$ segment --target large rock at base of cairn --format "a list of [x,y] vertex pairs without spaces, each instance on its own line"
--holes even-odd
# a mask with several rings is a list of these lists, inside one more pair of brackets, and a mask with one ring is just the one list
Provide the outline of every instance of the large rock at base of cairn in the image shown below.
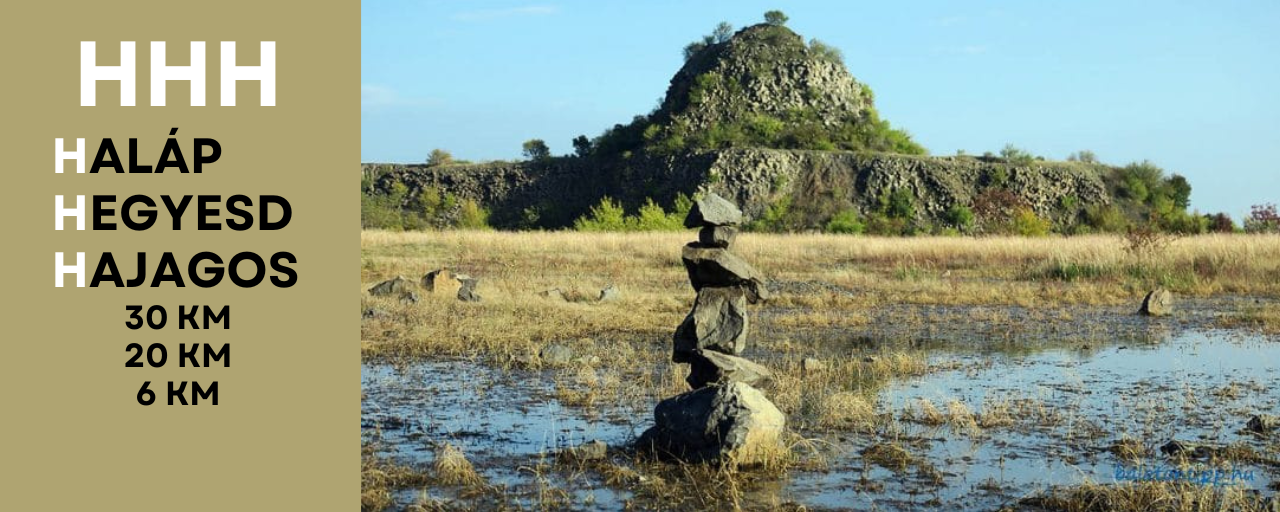
[[744,383],[731,383],[725,385],[708,387],[671,397],[659,403],[655,409],[655,426],[646,431],[639,439],[638,447],[643,450],[653,450],[660,455],[675,457],[684,461],[699,462],[715,460],[728,461],[749,465],[765,462],[780,449],[781,435],[785,427],[785,417],[761,392]]
[[399,295],[405,292],[409,292],[413,291],[414,286],[413,282],[401,276],[398,276],[394,278],[380,283],[376,285],[369,290],[370,294],[376,296],[386,296]]
[[705,287],[720,287],[743,286],[748,292],[747,297],[749,302],[754,303],[768,300],[771,296],[764,283],[763,276],[749,264],[724,248],[709,247],[696,243],[686,244],[682,251],[682,260],[694,289],[700,291]]
[[691,208],[684,221],[684,227],[689,228],[696,228],[706,226],[738,226],[742,220],[742,213],[737,206],[714,193],[710,193],[696,200]]
[[699,351],[688,357],[691,371],[686,380],[693,389],[699,389],[715,383],[732,383],[736,382],[756,386],[769,382],[772,378],[771,371],[760,365],[744,358],[712,351]]
[[1172,293],[1163,288],[1159,288],[1149,293],[1145,298],[1139,311],[1140,314],[1148,316],[1166,316],[1171,314],[1174,306],[1174,298]]
[[687,362],[690,355],[701,349],[707,349],[735,355],[741,354],[746,347],[749,324],[746,308],[746,292],[740,287],[704,287],[698,294],[693,309],[677,329],[673,338],[673,362]]

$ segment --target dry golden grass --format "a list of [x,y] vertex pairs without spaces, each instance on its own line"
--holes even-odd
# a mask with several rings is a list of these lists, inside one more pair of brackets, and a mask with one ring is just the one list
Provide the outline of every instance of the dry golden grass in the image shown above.
[[1129,484],[1104,485],[1090,484],[1059,491],[1049,496],[1024,499],[1022,503],[1045,510],[1063,512],[1143,511],[1154,510],[1176,512],[1224,511],[1259,512],[1270,510],[1261,497],[1240,486],[1216,486],[1182,482],[1145,482]]
[[435,452],[434,472],[436,480],[443,485],[477,486],[483,484],[483,479],[476,471],[474,467],[459,448],[447,443],[438,447]]

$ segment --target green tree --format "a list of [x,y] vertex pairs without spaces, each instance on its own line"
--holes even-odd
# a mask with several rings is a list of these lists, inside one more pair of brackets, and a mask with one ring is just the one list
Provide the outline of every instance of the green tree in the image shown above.
[[777,26],[784,26],[789,19],[789,17],[779,10],[771,10],[764,13],[765,22],[770,25]]
[[539,161],[550,158],[550,149],[542,139],[532,139],[523,143],[522,147],[524,156],[530,160]]
[[810,40],[809,45],[810,50],[820,59],[836,64],[843,65],[844,60],[842,51],[815,38]]
[[591,153],[592,147],[591,140],[584,135],[579,135],[572,140],[572,144],[576,156],[581,157],[586,157]]
[[428,166],[439,166],[448,165],[454,162],[453,156],[449,152],[442,149],[433,149],[430,153],[426,162]]
[[709,36],[711,44],[719,44],[727,42],[732,38],[734,30],[732,25],[727,22],[722,21],[715,27]]

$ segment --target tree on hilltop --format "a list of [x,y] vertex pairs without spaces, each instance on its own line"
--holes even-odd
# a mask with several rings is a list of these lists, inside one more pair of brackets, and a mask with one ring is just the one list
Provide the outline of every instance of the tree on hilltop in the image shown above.
[[771,10],[764,13],[765,22],[770,25],[777,26],[784,26],[789,19],[781,10]]

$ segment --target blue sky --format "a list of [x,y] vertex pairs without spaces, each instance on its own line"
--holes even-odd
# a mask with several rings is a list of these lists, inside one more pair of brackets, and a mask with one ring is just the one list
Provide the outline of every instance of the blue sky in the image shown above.
[[1192,207],[1204,211],[1226,211],[1238,219],[1252,203],[1280,202],[1280,127],[1280,2],[998,1],[855,2],[851,1],[478,1],[453,0],[375,1],[362,1],[361,157],[364,162],[422,162],[432,148],[445,148],[461,159],[518,159],[522,141],[542,137],[556,154],[569,152],[574,135],[592,135],[654,108],[682,61],[681,49],[723,20],[740,27],[759,22],[763,12],[777,7],[790,15],[788,26],[806,38],[816,38],[842,49],[850,73],[873,88],[881,115],[908,131],[935,155],[997,151],[1008,142],[1054,160],[1086,148],[1111,164],[1150,159],[1168,171],[1186,175],[1193,185]]

